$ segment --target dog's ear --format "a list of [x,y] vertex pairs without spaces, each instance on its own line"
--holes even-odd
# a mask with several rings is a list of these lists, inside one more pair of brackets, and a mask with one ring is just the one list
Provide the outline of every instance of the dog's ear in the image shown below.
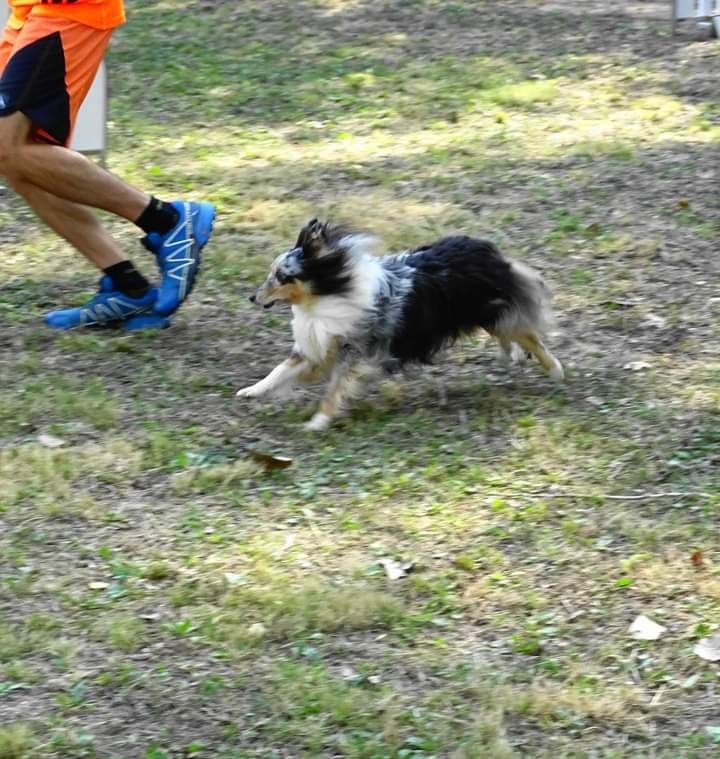
[[327,225],[321,222],[317,219],[312,219],[301,229],[296,245],[297,248],[301,248],[305,256],[310,257],[318,255],[324,246],[326,241],[326,229]]

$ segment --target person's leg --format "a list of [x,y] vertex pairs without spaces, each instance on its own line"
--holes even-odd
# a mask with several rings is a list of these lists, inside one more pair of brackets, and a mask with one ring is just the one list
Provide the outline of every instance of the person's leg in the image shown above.
[[30,15],[21,30],[6,30],[0,45],[0,64],[3,100],[0,112],[0,174],[10,182],[25,185],[31,184],[55,196],[80,204],[103,209],[134,222],[148,205],[150,197],[115,177],[81,154],[64,149],[70,140],[78,112],[89,91],[113,32],[93,29],[62,18],[47,18]]
[[128,281],[127,259],[87,206],[105,210],[135,223],[147,233],[147,247],[155,253],[163,273],[159,313],[168,314],[176,310],[191,290],[199,265],[200,251],[210,236],[215,209],[209,204],[187,203],[162,203],[115,177],[85,157],[64,147],[70,139],[76,115],[97,71],[110,35],[66,20],[31,17],[12,42],[13,48],[2,73],[3,106],[0,110],[0,174],[52,228],[103,269],[111,269],[113,278],[137,287],[137,280]]
[[[45,223],[54,231],[71,244],[100,269],[105,269],[128,258],[103,227],[96,214],[87,207],[69,201],[50,193],[36,185],[13,176],[6,176],[6,180],[15,192],[20,195]],[[0,118],[0,145],[22,144],[28,140],[32,126],[30,120],[20,112],[4,118]]]
[[82,154],[56,145],[34,143],[27,140],[31,129],[31,122],[24,114],[17,112],[0,120],[0,172],[11,185],[32,185],[50,194],[71,202],[104,210],[133,222],[139,218],[149,203],[150,197],[109,173]]
[[[33,27],[20,31],[8,28],[2,34],[0,45],[0,89],[4,97],[0,113],[0,171],[7,183],[37,214],[49,227],[72,244],[106,274],[101,282],[102,301],[113,297],[120,298],[132,313],[137,312],[138,301],[146,304],[150,284],[138,271],[104,228],[95,212],[86,206],[62,198],[23,178],[22,174],[13,170],[13,165],[26,146],[42,150],[49,149],[49,145],[32,143],[36,139],[54,139],[53,134],[40,129],[21,111],[21,107],[36,108],[48,127],[70,134],[78,103],[70,98],[66,89],[70,81],[79,96],[84,97],[91,82],[92,60],[86,61],[86,68],[69,79],[62,53],[62,40],[45,27],[38,32]],[[61,312],[62,326],[73,326],[67,312]],[[84,309],[69,310],[80,320]],[[90,304],[97,305],[98,296]],[[91,321],[85,313],[84,322]],[[119,309],[110,309],[114,315]]]
[[32,184],[19,182],[8,182],[13,190],[26,201],[42,221],[56,233],[68,242],[102,271],[129,258],[106,230],[97,215],[88,207],[72,202],[51,194]]
[[[49,193],[33,184],[8,177],[8,183],[28,204],[47,225],[81,252],[110,278],[117,292],[135,299],[145,297],[150,287],[148,281],[137,271],[122,250],[104,228],[96,214],[88,207],[69,201]],[[0,120],[0,128],[4,128],[7,134],[13,133],[7,144],[30,139],[31,123],[23,114],[17,113]]]

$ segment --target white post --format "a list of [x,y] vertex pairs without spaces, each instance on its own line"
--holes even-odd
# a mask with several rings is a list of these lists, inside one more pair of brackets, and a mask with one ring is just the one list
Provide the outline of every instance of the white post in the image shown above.
[[677,22],[686,19],[694,19],[699,27],[710,29],[714,26],[716,36],[720,37],[720,0],[671,0],[672,10],[672,23],[673,35],[677,29]]
[[[81,152],[100,153],[104,163],[107,146],[106,135],[107,105],[107,74],[104,61],[79,112],[70,147]],[[4,0],[0,0],[0,30],[4,27],[9,15],[9,8]]]
[[684,19],[693,18],[702,15],[699,11],[706,0],[672,0],[673,8],[673,17],[675,21]]
[[96,152],[101,154],[104,162],[107,147],[106,134],[107,110],[107,74],[104,62],[102,62],[91,88],[79,112],[71,142],[70,148],[82,152]]

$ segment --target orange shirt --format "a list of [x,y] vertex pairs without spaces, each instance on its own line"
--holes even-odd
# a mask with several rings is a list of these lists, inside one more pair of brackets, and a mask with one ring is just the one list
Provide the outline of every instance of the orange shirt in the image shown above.
[[7,0],[12,12],[8,23],[12,28],[19,29],[30,14],[47,17],[52,16],[61,17],[74,20],[85,25],[104,30],[111,29],[125,22],[125,17],[123,0]]

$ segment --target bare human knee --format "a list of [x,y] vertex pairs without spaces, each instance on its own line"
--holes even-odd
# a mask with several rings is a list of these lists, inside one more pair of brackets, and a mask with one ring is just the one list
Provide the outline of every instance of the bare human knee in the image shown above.
[[22,180],[22,149],[28,140],[32,123],[25,115],[17,111],[7,116],[0,117],[0,175],[12,184],[13,180]]

